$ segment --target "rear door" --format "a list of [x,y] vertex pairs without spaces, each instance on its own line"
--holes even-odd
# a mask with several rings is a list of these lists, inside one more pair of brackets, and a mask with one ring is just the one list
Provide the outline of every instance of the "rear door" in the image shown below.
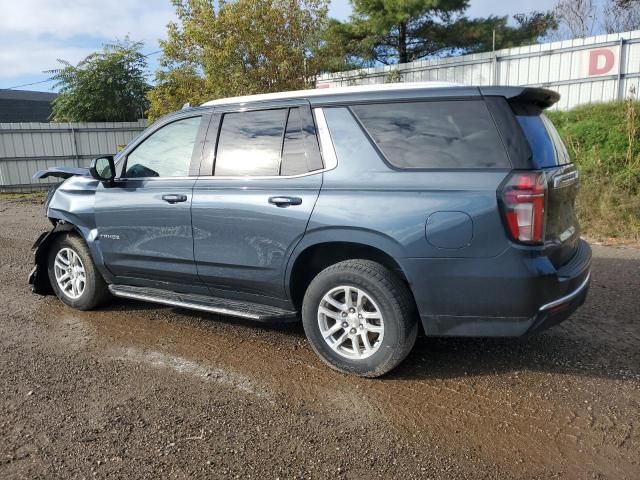
[[200,175],[194,187],[192,209],[195,257],[199,276],[214,295],[228,295],[233,292],[285,299],[284,271],[291,252],[303,236],[322,184],[322,164],[311,111],[307,102],[296,101],[251,109],[237,107],[217,108],[210,124]]
[[546,220],[545,227],[545,250],[556,267],[564,265],[574,254],[580,234],[575,205],[578,188],[578,172],[571,160],[565,146],[553,124],[538,106],[524,104],[511,105],[532,151],[532,167],[544,172],[547,184],[547,203],[545,209]]

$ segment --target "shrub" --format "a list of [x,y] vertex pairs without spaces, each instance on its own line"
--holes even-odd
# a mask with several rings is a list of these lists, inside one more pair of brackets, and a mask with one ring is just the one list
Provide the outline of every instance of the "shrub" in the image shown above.
[[581,185],[577,203],[578,214],[583,231],[587,235],[596,239],[607,239],[611,237],[635,241],[640,240],[640,143],[637,138],[640,131],[640,102],[631,98],[624,101],[583,106],[564,112],[549,112],[549,116],[556,126],[581,174]]

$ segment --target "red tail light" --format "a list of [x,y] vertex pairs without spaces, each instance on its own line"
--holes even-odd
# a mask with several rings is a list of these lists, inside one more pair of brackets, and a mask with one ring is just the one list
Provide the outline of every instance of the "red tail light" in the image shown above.
[[529,244],[543,244],[544,238],[546,191],[546,182],[543,172],[513,172],[503,184],[499,194],[505,224],[509,234],[514,241]]

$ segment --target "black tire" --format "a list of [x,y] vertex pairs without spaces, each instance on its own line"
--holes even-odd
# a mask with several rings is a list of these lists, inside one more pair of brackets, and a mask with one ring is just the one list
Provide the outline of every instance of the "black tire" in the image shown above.
[[[322,360],[332,368],[341,372],[366,377],[378,377],[390,371],[403,361],[413,348],[418,332],[417,314],[412,296],[408,288],[395,273],[382,265],[372,261],[355,259],[344,261],[331,266],[322,271],[312,280],[304,296],[302,311],[302,319],[305,332],[312,347]],[[377,305],[384,320],[384,334],[375,353],[366,358],[346,358],[330,347],[321,334],[318,309],[325,294],[340,286],[346,286],[358,288],[371,298]]]
[[[64,303],[69,306],[79,310],[90,310],[95,308],[107,301],[110,297],[108,286],[96,268],[86,244],[77,234],[65,233],[57,236],[52,243],[49,249],[47,257],[47,267],[49,279],[52,287],[57,297]],[[61,289],[56,278],[54,265],[57,254],[64,249],[70,249],[77,254],[81,261],[84,268],[85,276],[85,281],[83,291],[77,298],[73,298]]]

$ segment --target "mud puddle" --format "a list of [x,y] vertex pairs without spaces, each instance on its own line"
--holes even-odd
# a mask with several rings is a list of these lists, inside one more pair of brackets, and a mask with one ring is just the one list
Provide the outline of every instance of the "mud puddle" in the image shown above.
[[[47,311],[62,320],[58,327],[65,331],[64,339],[78,335],[77,343],[86,342],[89,331],[90,342],[112,360],[139,363],[218,383],[267,401],[311,409],[317,414],[348,415],[351,421],[376,422],[381,430],[393,431],[423,446],[450,454],[463,452],[466,456],[505,465],[514,460],[533,469],[551,464],[564,466],[566,472],[578,476],[591,471],[613,477],[632,477],[639,467],[624,452],[640,448],[639,440],[629,423],[617,421],[630,413],[616,404],[605,405],[595,392],[580,387],[585,377],[568,366],[564,368],[554,365],[550,373],[544,357],[544,337],[532,340],[436,340],[421,338],[413,355],[397,372],[380,380],[365,380],[342,375],[327,369],[307,346],[300,326],[284,325],[272,327],[169,308],[157,308],[141,303],[115,300],[111,311],[81,313],[47,302]],[[624,396],[624,378],[597,377],[598,389],[606,389],[611,397]],[[519,370],[504,365],[519,352],[542,361]],[[485,370],[473,372],[475,362],[485,363]]]

